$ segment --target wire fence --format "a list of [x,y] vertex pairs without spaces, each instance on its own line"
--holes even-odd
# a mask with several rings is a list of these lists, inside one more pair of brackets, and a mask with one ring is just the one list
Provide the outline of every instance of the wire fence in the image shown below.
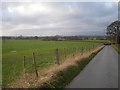
[[58,64],[59,65],[63,62],[64,62],[65,59],[70,56],[75,56],[77,54],[84,54],[82,53],[87,52],[93,50],[96,46],[97,48],[97,45],[92,45],[88,47],[84,47],[68,48],[61,48],[63,49],[56,48],[56,49],[51,52],[53,53],[47,54],[41,54],[33,52],[31,55],[31,57],[29,57],[23,56],[23,68],[24,74],[34,72],[36,73],[36,77],[40,76],[38,74],[38,69],[42,69],[43,68],[54,64]]
[[[38,70],[43,70],[41,69],[46,68],[52,65],[57,64],[55,65],[59,65],[63,63],[64,63],[65,60],[70,57],[74,57],[73,58],[78,55],[81,55],[86,52],[89,52],[97,47],[100,47],[98,46],[103,44],[89,43],[91,44],[86,44],[82,45],[79,47],[80,46],[75,47],[71,47],[65,48],[67,47],[52,49],[50,49],[48,53],[36,52],[32,52],[29,56],[25,55],[21,57],[21,59],[18,58],[17,60],[13,58],[13,60],[10,58],[9,60],[5,61],[2,62],[2,68],[4,72],[3,71],[3,76],[2,80],[4,85],[10,83],[17,78],[22,74],[26,75],[28,73],[32,73],[36,75],[36,77],[40,77],[40,73],[38,73]],[[8,74],[9,71],[9,76]],[[9,64],[9,68],[8,66]]]

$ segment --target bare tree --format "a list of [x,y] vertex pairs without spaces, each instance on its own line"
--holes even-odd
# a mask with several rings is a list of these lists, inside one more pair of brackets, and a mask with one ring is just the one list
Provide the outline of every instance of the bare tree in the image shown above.
[[112,23],[107,27],[107,32],[106,33],[110,39],[111,41],[115,41],[116,43],[120,44],[120,21],[116,21]]

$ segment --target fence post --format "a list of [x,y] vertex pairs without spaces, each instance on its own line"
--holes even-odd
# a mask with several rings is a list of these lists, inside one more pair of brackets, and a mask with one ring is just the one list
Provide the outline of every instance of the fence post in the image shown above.
[[76,51],[75,51],[77,55],[78,51],[78,48],[76,46]]
[[60,65],[60,61],[59,63],[60,59],[60,55],[58,47],[56,50],[56,62],[59,66]]
[[74,52],[75,48],[72,48],[73,58],[75,55],[75,50]]
[[66,48],[64,48],[65,55],[65,59],[67,57]]
[[24,55],[23,60],[23,70],[25,77],[26,75],[26,61],[25,63],[26,57]]
[[81,56],[83,53],[83,46],[81,49]]
[[89,45],[89,53],[91,51],[91,47]]
[[33,54],[33,58],[34,66],[37,79],[38,77],[38,73],[36,63],[36,59],[34,51]]
[[93,44],[93,48],[94,50],[94,46]]
[[84,47],[84,52],[86,52],[86,47]]
[[82,47],[82,55],[84,52],[84,47]]

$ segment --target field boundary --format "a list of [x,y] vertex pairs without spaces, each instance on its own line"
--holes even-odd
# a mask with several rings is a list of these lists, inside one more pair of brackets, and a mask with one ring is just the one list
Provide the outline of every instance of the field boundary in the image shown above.
[[73,56],[70,56],[67,58],[66,59],[64,62],[65,63],[62,63],[59,65],[56,64],[51,66],[52,67],[46,68],[44,69],[39,71],[38,69],[38,74],[40,74],[40,77],[36,79],[36,77],[34,73],[29,74],[25,75],[29,78],[24,78],[24,75],[15,82],[11,83],[8,87],[13,88],[24,88],[33,87],[37,87],[42,85],[46,82],[47,82],[51,81],[51,77],[52,79],[55,75],[56,76],[57,73],[65,70],[70,66],[71,68],[71,66],[75,66],[77,65],[76,62],[81,61],[83,59],[88,57],[93,53],[99,50],[105,46],[99,46],[95,48],[93,48],[95,49],[87,52],[84,52],[82,55],[78,53]]
[[38,87],[41,88],[62,88],[60,89],[64,88],[67,84],[69,84],[70,81],[72,81],[72,79],[78,75],[85,67],[96,55],[100,51],[104,48],[102,47],[98,49],[99,50],[94,51],[87,57],[85,57],[81,59],[74,62],[76,64],[72,65],[69,66],[63,70],[58,71],[54,77],[52,77],[50,81],[44,83],[40,86]]

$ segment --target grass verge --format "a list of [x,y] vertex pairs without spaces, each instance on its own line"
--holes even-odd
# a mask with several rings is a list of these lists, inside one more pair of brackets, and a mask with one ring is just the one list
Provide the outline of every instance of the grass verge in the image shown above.
[[120,55],[120,44],[118,45],[114,45],[112,46]]
[[73,81],[73,78],[77,76],[85,67],[92,59],[92,57],[93,59],[95,55],[96,57],[96,55],[102,48],[96,52],[92,53],[88,58],[85,58],[81,60],[76,62],[76,65],[70,66],[62,71],[60,71],[55,75],[54,75],[50,81],[43,84],[42,85],[42,86],[38,87],[43,89],[46,88],[57,88],[61,89],[65,87],[65,86],[71,82],[72,79]]

